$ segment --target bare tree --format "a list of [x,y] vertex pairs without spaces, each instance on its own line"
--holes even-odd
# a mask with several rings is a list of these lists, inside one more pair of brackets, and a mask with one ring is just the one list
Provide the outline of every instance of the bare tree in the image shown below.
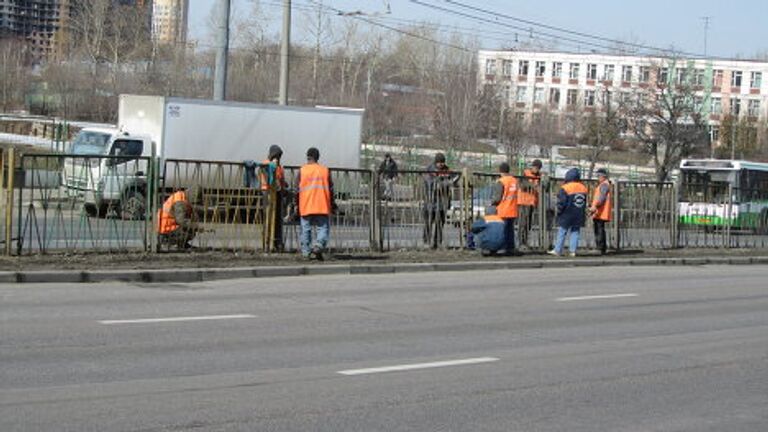
[[26,58],[23,41],[9,38],[5,39],[0,39],[0,106],[4,112],[14,108],[18,108],[22,106],[24,93],[29,81],[27,70],[29,64]]
[[580,138],[580,143],[588,148],[587,156],[586,158],[589,163],[589,167],[588,178],[592,178],[597,163],[602,160],[603,154],[614,148],[620,137],[622,115],[625,110],[621,100],[615,101],[611,92],[606,90],[598,94],[598,98],[601,102],[599,106],[600,111],[593,108],[585,121],[585,125]]
[[657,75],[655,85],[650,85],[640,96],[630,111],[631,124],[635,139],[639,142],[642,147],[653,159],[657,181],[667,181],[671,172],[679,163],[681,159],[701,150],[707,140],[706,126],[703,107],[705,101],[697,99],[693,78],[694,70],[688,67],[681,67],[678,75],[679,64],[673,59],[667,63],[656,67]]

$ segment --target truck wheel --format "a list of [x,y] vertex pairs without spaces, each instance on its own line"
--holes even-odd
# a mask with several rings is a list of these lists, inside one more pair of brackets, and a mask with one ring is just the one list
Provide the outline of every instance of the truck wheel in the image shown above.
[[86,203],[84,205],[84,209],[87,215],[94,218],[106,217],[109,210],[109,206],[103,204],[99,205]]
[[145,218],[146,205],[146,201],[144,196],[140,190],[128,190],[121,201],[120,210],[120,215],[123,220],[141,220]]
[[93,204],[84,204],[84,209],[87,216],[92,217],[99,217],[99,210],[97,206]]

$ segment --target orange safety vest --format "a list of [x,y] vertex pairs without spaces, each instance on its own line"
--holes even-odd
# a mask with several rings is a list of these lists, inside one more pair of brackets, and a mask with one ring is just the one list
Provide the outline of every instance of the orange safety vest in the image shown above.
[[331,215],[331,207],[330,172],[328,168],[317,163],[310,163],[301,167],[300,172],[299,197],[299,216],[318,215]]
[[186,191],[177,191],[170,196],[164,203],[162,207],[158,211],[158,234],[167,234],[172,232],[179,228],[179,226],[173,214],[173,206],[178,202],[187,202]]
[[529,169],[525,169],[523,174],[526,178],[533,186],[532,188],[526,190],[524,189],[519,192],[518,201],[518,206],[536,206],[538,203],[538,192],[537,187],[540,182],[541,176],[540,174],[535,174]]
[[588,189],[584,184],[579,181],[572,181],[562,185],[562,189],[569,195],[578,195],[576,194],[584,195],[582,203],[584,204],[588,198]]
[[[282,188],[285,182],[284,170],[282,165],[277,165],[275,173],[275,184],[278,188]],[[261,191],[265,191],[269,189],[268,178],[264,169],[259,170],[260,182]],[[263,165],[267,165],[271,163],[271,161],[267,159],[263,161]]]
[[503,185],[503,191],[502,198],[497,207],[497,213],[500,218],[516,218],[518,215],[518,183],[516,177],[509,175],[502,175],[498,181]]
[[[599,183],[597,187],[594,192],[592,206],[596,208],[596,212],[593,216],[593,219],[605,221],[610,221],[612,214],[612,201],[611,186],[610,181],[606,180]],[[600,194],[600,188],[604,185],[608,185],[608,191],[605,202],[599,206],[597,204],[599,200]]]
[[503,223],[504,221],[500,216],[496,215],[485,215],[483,220],[487,223]]

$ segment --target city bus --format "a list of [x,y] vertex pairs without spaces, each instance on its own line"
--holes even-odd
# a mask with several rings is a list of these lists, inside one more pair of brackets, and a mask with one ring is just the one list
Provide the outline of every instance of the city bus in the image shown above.
[[732,228],[752,231],[768,235],[768,163],[763,163],[735,160],[700,159],[702,160],[683,160],[680,165],[679,186],[679,213],[680,223],[684,226],[702,226],[706,228],[723,227],[728,226]]

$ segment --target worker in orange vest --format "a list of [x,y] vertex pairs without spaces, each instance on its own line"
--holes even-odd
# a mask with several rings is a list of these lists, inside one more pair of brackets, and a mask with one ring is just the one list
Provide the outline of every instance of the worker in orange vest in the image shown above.
[[[306,153],[307,163],[301,167],[296,179],[298,194],[298,205],[301,229],[301,251],[303,257],[312,260],[322,260],[324,251],[328,243],[330,226],[330,216],[335,208],[333,193],[333,185],[329,169],[318,163],[320,155],[318,148],[311,147]],[[316,227],[316,238],[312,244],[312,227]]]
[[498,216],[504,220],[505,252],[508,256],[515,253],[515,222],[518,216],[518,182],[516,178],[510,174],[510,165],[505,162],[500,164],[499,168],[500,176],[494,187],[491,203],[496,207]]
[[607,170],[601,168],[596,171],[598,178],[598,185],[594,192],[593,199],[589,211],[593,221],[594,231],[596,243],[601,255],[607,254],[607,239],[605,225],[611,220],[612,210],[611,187]]
[[269,197],[270,188],[274,188],[275,192],[275,202],[272,204],[276,210],[274,214],[273,226],[275,227],[272,249],[279,251],[283,249],[283,199],[288,189],[283,168],[281,164],[282,150],[278,145],[272,145],[269,149],[267,159],[264,160],[259,172],[261,192],[267,197]]
[[527,183],[521,187],[518,198],[519,216],[519,229],[520,245],[528,246],[528,241],[529,233],[532,227],[534,213],[537,207],[539,198],[538,191],[538,187],[542,177],[541,172],[542,164],[541,160],[537,159],[531,162],[530,167],[524,170],[523,175]]
[[576,256],[580,235],[580,230],[585,221],[585,213],[587,206],[587,202],[588,188],[580,181],[580,172],[578,168],[572,168],[566,173],[563,185],[558,193],[557,202],[557,213],[558,233],[556,242],[553,250],[547,252],[552,255],[562,256],[566,236],[570,234],[570,241],[569,254],[572,258]]
[[202,203],[202,190],[198,185],[194,185],[185,190],[180,190],[175,192],[168,197],[158,211],[158,224],[157,228],[161,244],[173,245],[180,249],[188,249],[192,247],[190,243],[195,237],[200,230],[197,220],[197,214],[200,210],[200,206]]

